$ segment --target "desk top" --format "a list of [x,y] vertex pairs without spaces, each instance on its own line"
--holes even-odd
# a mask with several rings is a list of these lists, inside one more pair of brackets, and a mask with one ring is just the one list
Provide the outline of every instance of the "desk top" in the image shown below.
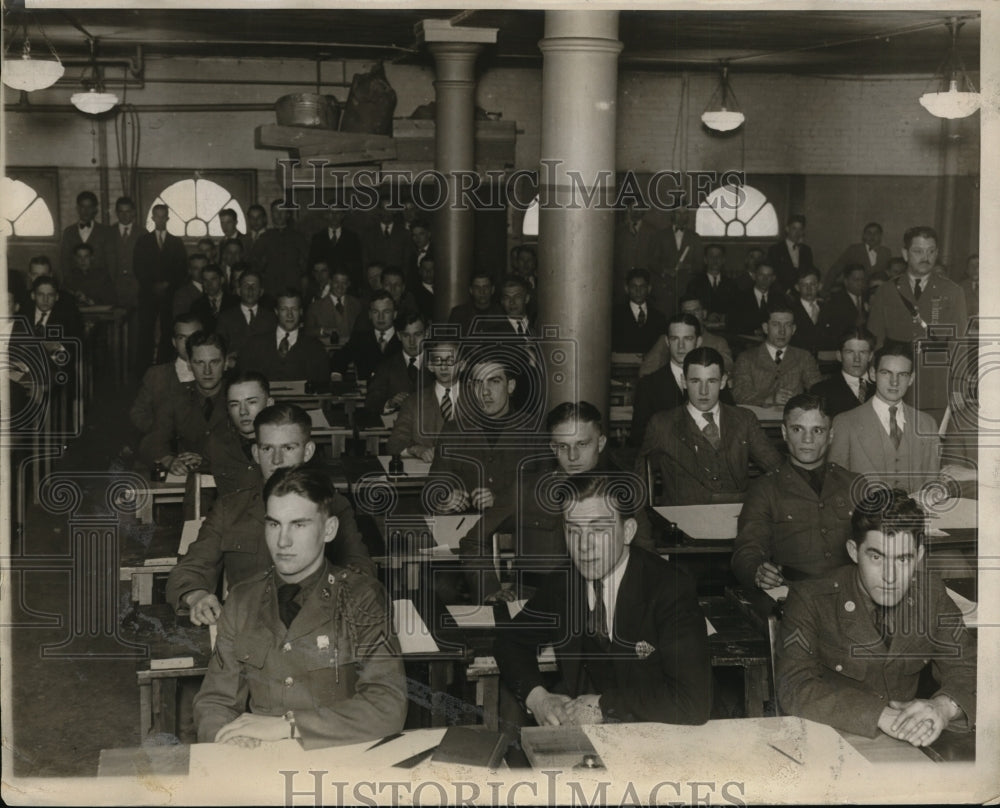
[[725,503],[721,504],[678,506],[658,506],[651,509],[661,520],[675,524],[687,536],[694,540],[717,541],[724,547],[727,540],[731,542],[737,535],[737,520],[742,508],[742,503]]

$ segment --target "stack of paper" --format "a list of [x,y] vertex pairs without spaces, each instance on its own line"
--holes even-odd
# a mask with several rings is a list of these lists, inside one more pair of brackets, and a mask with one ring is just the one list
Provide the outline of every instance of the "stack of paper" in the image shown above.
[[407,599],[393,600],[393,623],[395,632],[399,640],[401,648],[403,654],[435,653],[439,651],[438,646],[411,600]]

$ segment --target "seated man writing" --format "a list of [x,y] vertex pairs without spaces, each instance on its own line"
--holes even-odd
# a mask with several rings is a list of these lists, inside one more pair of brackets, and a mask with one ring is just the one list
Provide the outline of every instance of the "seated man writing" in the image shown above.
[[[923,540],[927,529],[925,513],[904,491],[881,489],[857,505],[852,521],[853,533],[846,546],[853,563],[840,568],[826,577],[793,585],[784,609],[776,660],[776,691],[783,711],[870,738],[883,733],[920,747],[933,743],[945,728],[970,729],[976,721],[976,645],[937,574],[925,569]],[[930,698],[916,698],[921,670],[929,664],[939,687]]]
[[407,688],[399,644],[393,629],[384,588],[371,577],[329,564],[324,547],[337,537],[339,524],[332,505],[337,495],[328,474],[316,469],[282,469],[270,478],[263,494],[266,502],[265,539],[274,567],[233,587],[220,619],[216,645],[202,686],[193,703],[199,741],[255,746],[262,742],[296,737],[306,749],[363,742],[402,730],[407,710]]
[[[541,725],[648,721],[698,725],[708,720],[711,703],[711,671],[704,617],[699,608],[693,582],[674,564],[630,545],[637,528],[632,512],[642,504],[626,499],[631,487],[618,485],[613,476],[580,475],[569,477],[564,488],[565,539],[574,569],[554,571],[495,643],[494,651],[502,680]],[[553,643],[564,692],[546,690],[537,661],[538,647]]]

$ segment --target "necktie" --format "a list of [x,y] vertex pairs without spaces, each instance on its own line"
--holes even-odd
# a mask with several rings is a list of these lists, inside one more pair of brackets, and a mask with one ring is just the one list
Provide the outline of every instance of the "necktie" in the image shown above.
[[780,366],[782,359],[783,349],[777,349],[775,356],[775,364]]
[[378,341],[378,345],[380,352],[384,352],[386,345],[387,339],[386,341],[385,332],[379,332]]
[[892,405],[889,407],[890,421],[890,429],[889,434],[895,448],[898,450],[901,442],[902,434],[896,417],[897,409],[898,409],[897,405]]
[[383,225],[383,235],[386,240],[390,239],[391,235],[391,231],[389,225]]
[[525,330],[523,325],[523,321],[518,321],[517,326],[517,332],[520,336],[525,334]]
[[219,310],[219,300],[216,298],[210,298],[210,301],[213,314],[218,314]]
[[717,288],[717,279],[714,275],[709,277],[710,281],[710,284],[713,291]]
[[162,249],[164,245],[164,231],[157,231],[157,237],[158,249]]
[[914,285],[914,299],[918,302],[920,298],[922,293],[922,283],[921,279],[917,278]]
[[79,225],[79,229],[82,230],[88,230],[91,228],[92,224],[91,222],[80,222]]
[[252,308],[247,310],[248,311],[248,315],[247,319],[248,325],[252,325],[255,319],[255,309]]
[[715,450],[718,451],[721,445],[721,437],[719,429],[714,419],[714,413],[710,412],[705,412],[704,416],[706,423],[702,430],[703,434]]
[[637,323],[639,327],[643,327],[646,323],[647,319],[645,308],[640,307],[639,312],[637,318]]
[[863,378],[859,378],[858,383],[858,398],[861,403],[864,403],[867,399],[867,386],[866,382]]
[[602,646],[607,647],[610,643],[607,627],[606,612],[603,596],[603,587],[600,579],[592,582],[594,594],[594,607],[589,613],[589,632]]
[[766,309],[767,303],[767,295],[762,293],[760,301],[759,308],[762,313]]
[[417,377],[416,357],[410,357],[407,369],[407,374],[411,385],[416,385]]
[[873,612],[873,622],[878,633],[886,647],[891,646],[894,624],[893,614],[890,608],[875,604],[875,608]]
[[35,332],[37,336],[45,336],[46,325],[48,314],[47,312],[44,313],[42,313],[38,321],[35,326]]
[[285,334],[279,344],[278,349],[279,354],[282,359],[286,358],[289,352],[290,348],[290,344],[287,333]]
[[814,301],[809,303],[809,316],[814,325],[817,322],[819,310],[817,305]]
[[342,302],[342,298],[338,297],[337,296],[335,304],[335,310],[340,314],[344,314],[344,307]]
[[454,412],[453,403],[450,397],[450,388],[445,388],[440,404],[441,411],[444,421],[449,422],[452,420]]
[[122,239],[124,240],[128,238],[130,233],[130,226],[125,226],[122,231]]
[[212,398],[207,397],[203,399],[202,406],[202,411],[206,422],[210,421],[214,406]]
[[300,605],[294,600],[301,588],[299,584],[283,584],[278,587],[277,595],[278,599],[279,617],[287,629],[289,627],[300,610]]

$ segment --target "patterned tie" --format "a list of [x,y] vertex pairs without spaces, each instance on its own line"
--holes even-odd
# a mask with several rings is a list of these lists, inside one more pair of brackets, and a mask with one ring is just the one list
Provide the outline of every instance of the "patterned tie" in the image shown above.
[[525,330],[523,325],[523,321],[518,321],[517,326],[517,334],[519,335],[523,335],[525,334]]
[[922,281],[920,278],[916,278],[914,285],[914,300],[919,302],[922,292]]
[[602,647],[606,648],[611,644],[607,629],[606,611],[603,596],[603,587],[600,579],[592,582],[594,594],[594,608],[588,613],[588,632]]
[[301,589],[300,584],[283,584],[278,587],[277,598],[278,596],[279,617],[287,629],[290,626],[301,607],[294,599]]
[[49,312],[43,312],[35,326],[35,332],[37,336],[44,337],[46,332],[46,325]]
[[454,413],[454,406],[450,396],[450,388],[445,388],[440,404],[441,411],[444,421],[448,422],[452,421]]
[[780,366],[782,359],[783,349],[777,349],[775,356],[775,364]]
[[378,341],[378,345],[380,352],[384,353],[387,341],[385,336],[385,332],[379,332]]
[[900,446],[902,437],[901,431],[896,417],[897,409],[898,409],[897,405],[892,405],[889,407],[890,421],[890,430],[889,434],[895,448],[898,450]]
[[865,403],[867,399],[867,384],[864,378],[858,378],[858,398],[861,403]]
[[646,323],[647,319],[645,308],[640,307],[637,319],[637,323],[639,327],[644,327]]
[[279,344],[278,349],[279,354],[282,359],[286,358],[289,352],[290,348],[290,344],[287,333],[285,334]]
[[714,419],[714,413],[710,412],[705,412],[704,416],[706,423],[702,430],[703,434],[715,450],[718,451],[721,445],[721,437],[719,428]]
[[416,357],[410,357],[407,369],[407,373],[410,384],[415,385],[417,381],[418,370],[416,364]]

